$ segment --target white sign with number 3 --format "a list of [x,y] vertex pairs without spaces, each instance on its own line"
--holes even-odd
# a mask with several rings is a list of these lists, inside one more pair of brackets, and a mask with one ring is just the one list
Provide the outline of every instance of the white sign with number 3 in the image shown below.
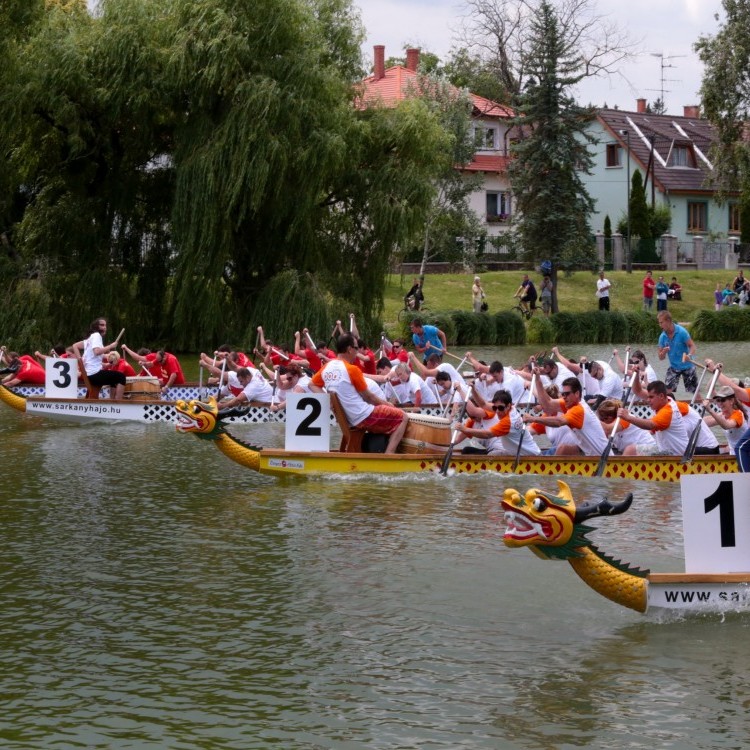
[[48,357],[45,361],[45,394],[47,398],[77,398],[78,382],[78,365],[76,359],[56,358]]
[[682,476],[681,483],[685,560],[685,573],[731,573],[750,572],[750,474],[737,473],[729,474]]

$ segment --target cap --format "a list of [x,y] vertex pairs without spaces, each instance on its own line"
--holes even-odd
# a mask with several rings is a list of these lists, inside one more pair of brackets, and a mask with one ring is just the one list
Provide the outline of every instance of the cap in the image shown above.
[[726,398],[734,396],[734,390],[729,386],[720,386],[714,389],[713,398]]

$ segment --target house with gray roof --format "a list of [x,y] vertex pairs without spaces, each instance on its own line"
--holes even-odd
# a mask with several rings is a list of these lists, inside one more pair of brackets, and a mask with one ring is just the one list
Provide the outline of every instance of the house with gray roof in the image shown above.
[[[715,249],[720,256],[733,242],[739,241],[740,215],[737,196],[731,196],[723,205],[717,202],[711,179],[710,147],[715,138],[714,128],[700,114],[698,106],[685,107],[682,116],[653,114],[647,111],[646,99],[638,99],[636,112],[613,109],[600,109],[589,129],[597,141],[593,171],[583,178],[590,195],[596,200],[596,211],[590,218],[590,226],[595,233],[603,231],[605,216],[609,215],[614,233],[620,220],[627,217],[627,198],[633,171],[640,170],[648,204],[668,206],[671,216],[670,234],[676,238],[678,260],[693,262],[696,244],[707,257]],[[724,266],[723,260],[717,256],[715,265]]]

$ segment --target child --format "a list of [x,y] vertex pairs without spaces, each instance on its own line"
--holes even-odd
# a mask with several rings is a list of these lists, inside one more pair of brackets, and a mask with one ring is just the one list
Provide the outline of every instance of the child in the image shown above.
[[722,291],[720,283],[716,283],[716,288],[714,293],[715,305],[715,310],[720,311],[722,307],[723,298]]

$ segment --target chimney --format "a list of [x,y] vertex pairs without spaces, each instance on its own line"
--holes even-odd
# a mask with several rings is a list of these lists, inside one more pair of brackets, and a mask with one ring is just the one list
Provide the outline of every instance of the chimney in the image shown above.
[[385,77],[385,45],[374,45],[374,77],[376,81]]
[[687,105],[683,107],[684,111],[684,117],[692,119],[700,119],[700,105]]
[[419,63],[420,50],[417,48],[410,48],[406,50],[406,68],[414,72],[417,72]]
[[637,106],[637,113],[642,114],[646,113],[647,109],[647,102],[646,98],[639,98],[636,100]]

